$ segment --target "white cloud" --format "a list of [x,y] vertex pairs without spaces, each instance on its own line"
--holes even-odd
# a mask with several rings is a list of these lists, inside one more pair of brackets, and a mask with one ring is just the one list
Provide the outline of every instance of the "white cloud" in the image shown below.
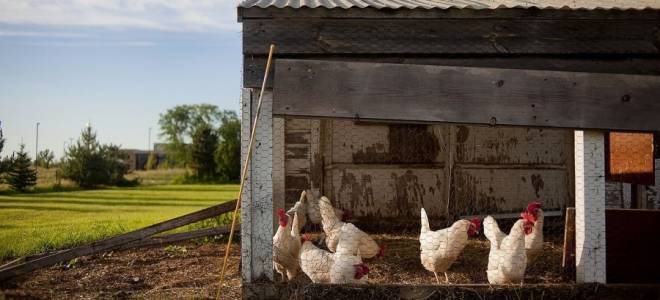
[[65,32],[57,32],[35,31],[28,31],[6,30],[0,30],[0,36],[13,37],[42,37],[65,38],[80,38],[89,37],[89,35],[83,33]]
[[0,23],[11,24],[25,24],[67,26],[82,26],[112,28],[135,28],[171,31],[238,31],[239,25],[236,21],[236,10],[237,2],[233,0],[55,0],[0,0]]
[[97,42],[31,42],[19,43],[19,44],[28,46],[47,47],[147,47],[156,46],[157,44],[153,42],[149,41],[99,41]]

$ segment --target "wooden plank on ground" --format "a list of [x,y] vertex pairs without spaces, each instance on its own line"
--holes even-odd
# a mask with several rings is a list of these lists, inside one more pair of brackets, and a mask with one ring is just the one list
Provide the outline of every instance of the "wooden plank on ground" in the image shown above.
[[503,69],[372,63],[338,62],[281,59],[276,62],[276,68],[273,104],[273,115],[344,118],[362,120],[384,120],[392,122],[447,122],[479,124],[596,129],[615,129],[639,131],[660,131],[660,83],[660,76]]
[[[165,245],[183,241],[192,239],[225,234],[229,234],[231,225],[209,228],[208,228],[187,232],[171,234],[169,235],[149,237],[119,246],[116,250],[124,250],[128,249],[159,245]],[[240,233],[240,224],[237,224],[235,231]]]
[[575,255],[576,251],[575,244],[575,207],[567,207],[565,216],[564,237],[564,242],[563,251],[562,266],[564,269],[565,273],[569,274],[572,277],[574,277],[575,267]]
[[162,222],[134,231],[85,245],[42,257],[0,270],[0,281],[27,273],[37,269],[49,266],[78,257],[92,254],[111,249],[118,246],[145,238],[152,235],[163,232],[205,219],[225,213],[233,211],[237,200],[233,200],[172,219]]

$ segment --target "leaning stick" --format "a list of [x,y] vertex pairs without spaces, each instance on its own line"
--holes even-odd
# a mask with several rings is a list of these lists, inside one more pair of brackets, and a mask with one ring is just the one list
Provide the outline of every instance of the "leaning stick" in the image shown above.
[[220,278],[220,283],[216,299],[220,299],[220,295],[225,279],[226,269],[236,223],[238,211],[239,210],[245,183],[247,179],[247,173],[250,163],[252,154],[252,150],[256,137],[256,130],[261,109],[262,101],[266,85],[274,51],[275,51],[275,45],[271,44],[260,94],[259,95],[257,108],[251,132],[245,163],[243,167],[239,191],[237,198],[236,206],[233,215],[229,238],[224,257]]

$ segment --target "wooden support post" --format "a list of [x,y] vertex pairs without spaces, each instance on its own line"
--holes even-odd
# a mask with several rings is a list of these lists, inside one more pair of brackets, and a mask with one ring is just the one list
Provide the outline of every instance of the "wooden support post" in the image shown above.
[[[256,137],[251,161],[249,167],[249,172],[241,200],[241,240],[242,278],[244,283],[249,283],[259,279],[273,280],[272,252],[273,218],[274,211],[273,204],[273,127],[272,104],[272,91],[264,91],[263,100],[257,126]],[[242,164],[244,165],[247,154],[251,128],[255,115],[258,95],[259,91],[250,89],[243,89],[241,101],[242,111],[241,133],[242,141]]]
[[575,167],[575,219],[576,261],[576,282],[581,283],[606,283],[606,275],[605,194],[604,145],[604,133],[596,131],[575,131],[574,135]]

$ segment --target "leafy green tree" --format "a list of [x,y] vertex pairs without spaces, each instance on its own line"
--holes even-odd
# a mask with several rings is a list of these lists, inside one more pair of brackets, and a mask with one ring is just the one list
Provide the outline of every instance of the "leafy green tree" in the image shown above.
[[[7,160],[1,156],[0,157],[0,184],[2,181],[2,175],[6,170],[8,166]],[[2,128],[0,126],[0,154],[1,154],[4,147],[5,140],[3,134]],[[1,126],[1,121],[0,124]]]
[[210,126],[199,126],[193,136],[193,141],[191,149],[191,154],[192,158],[191,167],[195,170],[197,178],[202,181],[208,181],[217,179],[216,166],[214,155],[218,144],[218,136]]
[[241,153],[240,144],[240,122],[234,114],[233,118],[230,118],[223,123],[218,130],[218,133],[221,141],[217,148],[215,155],[215,159],[218,173],[221,179],[225,181],[232,181],[239,180],[240,176],[240,157]]
[[69,146],[66,152],[61,168],[62,178],[67,178],[75,182],[82,187],[93,187],[103,185],[122,185],[128,183],[124,176],[128,172],[128,167],[125,161],[125,155],[121,153],[120,147],[112,144],[106,145],[100,144],[97,140],[96,134],[89,125],[82,131],[81,136],[75,144]]
[[51,168],[50,167],[54,160],[54,155],[53,151],[46,149],[39,151],[37,158],[37,163],[40,167],[49,168]]
[[6,182],[15,190],[21,192],[25,191],[26,189],[35,185],[37,178],[36,170],[33,169],[31,160],[28,154],[25,150],[25,145],[21,144],[18,152],[12,155],[10,168],[6,176],[7,177]]
[[226,121],[237,115],[232,111],[220,110],[217,106],[209,104],[194,104],[192,105],[179,105],[167,110],[165,113],[161,114],[159,119],[160,133],[160,137],[167,139],[167,154],[169,159],[181,166],[189,165],[192,161],[191,144],[192,138],[199,128],[207,126],[213,128],[217,128]]
[[150,152],[146,163],[145,165],[145,169],[148,170],[155,170],[158,166],[158,157],[155,152]]

